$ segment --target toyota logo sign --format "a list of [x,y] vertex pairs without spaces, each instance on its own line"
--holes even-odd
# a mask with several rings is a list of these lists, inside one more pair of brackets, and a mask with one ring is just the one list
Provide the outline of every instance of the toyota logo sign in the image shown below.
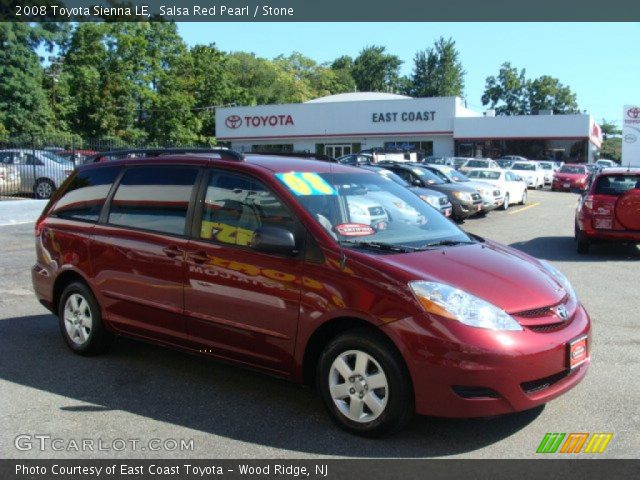
[[627,116],[634,119],[638,119],[640,116],[640,108],[636,107],[628,109],[627,112]]
[[225,120],[225,124],[228,128],[232,129],[236,129],[240,127],[242,124],[242,120],[240,116],[236,115],[229,115]]

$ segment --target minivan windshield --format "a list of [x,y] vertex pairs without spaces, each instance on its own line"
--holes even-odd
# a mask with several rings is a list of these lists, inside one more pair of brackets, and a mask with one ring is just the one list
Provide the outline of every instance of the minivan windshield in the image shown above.
[[332,173],[288,172],[275,175],[299,202],[334,239],[346,247],[372,250],[390,253],[401,253],[433,248],[438,246],[474,243],[472,239],[439,212],[410,191],[385,176],[368,172],[344,173]]

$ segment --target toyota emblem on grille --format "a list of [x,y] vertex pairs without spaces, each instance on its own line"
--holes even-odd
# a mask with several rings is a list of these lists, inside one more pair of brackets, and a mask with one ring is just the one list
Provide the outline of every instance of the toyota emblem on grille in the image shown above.
[[560,319],[564,321],[568,319],[568,313],[566,307],[562,305],[559,306],[555,308],[555,312]]
[[235,129],[239,128],[242,124],[242,120],[240,116],[236,115],[230,115],[225,119],[225,123],[227,127],[231,129]]

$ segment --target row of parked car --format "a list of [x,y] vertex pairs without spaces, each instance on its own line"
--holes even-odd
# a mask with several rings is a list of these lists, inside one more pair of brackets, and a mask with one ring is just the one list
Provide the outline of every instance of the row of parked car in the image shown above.
[[527,188],[529,183],[520,171],[501,168],[497,162],[487,159],[467,159],[460,169],[455,168],[451,161],[435,163],[431,157],[420,163],[408,161],[390,161],[386,160],[374,162],[372,156],[364,154],[345,155],[337,160],[341,163],[348,164],[375,171],[408,188],[446,215],[460,221],[475,215],[483,215],[492,210],[500,208],[505,210],[514,204],[525,204],[527,200]]

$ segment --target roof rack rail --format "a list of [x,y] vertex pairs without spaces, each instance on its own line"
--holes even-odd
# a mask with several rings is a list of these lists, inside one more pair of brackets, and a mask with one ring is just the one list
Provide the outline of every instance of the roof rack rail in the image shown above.
[[209,154],[217,154],[221,159],[228,160],[236,160],[241,161],[245,158],[241,153],[225,148],[178,147],[164,148],[159,147],[157,148],[119,149],[99,152],[91,156],[87,159],[86,163],[92,163],[129,158],[146,157],[157,157],[163,155],[200,154],[204,155]]
[[338,163],[336,159],[330,156],[323,154],[317,154],[309,152],[302,152],[298,151],[290,152],[273,152],[251,151],[246,154],[257,155],[278,156],[283,157],[287,157],[304,158],[314,160],[325,161],[334,163]]

